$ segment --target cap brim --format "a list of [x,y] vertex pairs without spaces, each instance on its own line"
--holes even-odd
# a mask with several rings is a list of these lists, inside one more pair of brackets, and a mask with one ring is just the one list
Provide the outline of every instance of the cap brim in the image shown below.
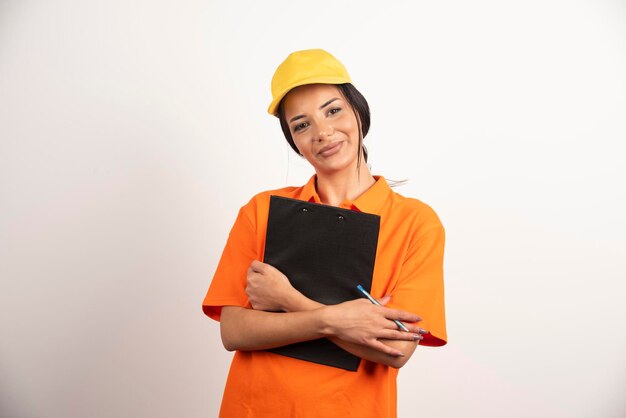
[[307,79],[301,80],[295,83],[284,88],[280,95],[278,95],[273,99],[268,108],[268,113],[277,117],[278,117],[277,110],[279,105],[282,100],[291,90],[295,88],[303,85],[318,84],[340,84],[351,83],[351,79],[344,77],[315,77]]

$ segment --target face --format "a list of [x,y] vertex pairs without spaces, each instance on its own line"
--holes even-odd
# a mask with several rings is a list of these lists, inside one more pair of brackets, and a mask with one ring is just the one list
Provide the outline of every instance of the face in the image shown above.
[[295,144],[302,155],[315,169],[318,174],[334,174],[350,170],[356,171],[357,161],[357,153],[359,149],[359,130],[355,113],[336,86],[327,84],[313,84],[298,87],[290,91],[284,100],[284,107],[285,117]]

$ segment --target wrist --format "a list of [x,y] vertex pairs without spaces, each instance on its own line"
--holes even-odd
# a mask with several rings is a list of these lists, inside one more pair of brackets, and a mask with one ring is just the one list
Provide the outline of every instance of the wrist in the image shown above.
[[326,338],[332,337],[336,337],[337,335],[333,320],[334,309],[333,305],[329,305],[318,308],[320,321],[320,331]]
[[282,307],[284,311],[289,312],[295,312],[308,311],[320,308],[326,306],[309,298],[298,291],[294,289],[285,299]]
[[281,307],[283,311],[288,312],[295,312],[299,311],[298,306],[298,297],[299,291],[298,293],[295,289],[291,289],[293,290],[287,293],[282,301]]

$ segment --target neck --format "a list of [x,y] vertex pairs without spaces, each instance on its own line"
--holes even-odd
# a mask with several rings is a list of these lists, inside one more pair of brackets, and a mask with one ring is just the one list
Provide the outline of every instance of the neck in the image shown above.
[[362,159],[358,172],[354,166],[343,172],[329,173],[318,172],[316,185],[317,191],[322,203],[334,206],[338,206],[346,199],[353,201],[371,187],[376,181],[372,175],[363,159]]

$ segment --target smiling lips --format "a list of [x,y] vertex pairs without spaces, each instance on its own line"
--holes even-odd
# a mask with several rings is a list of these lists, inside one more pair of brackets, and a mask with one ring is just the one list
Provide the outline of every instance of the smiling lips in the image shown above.
[[328,157],[333,155],[339,151],[341,147],[342,143],[341,141],[336,141],[322,148],[318,153],[320,155],[324,157]]

